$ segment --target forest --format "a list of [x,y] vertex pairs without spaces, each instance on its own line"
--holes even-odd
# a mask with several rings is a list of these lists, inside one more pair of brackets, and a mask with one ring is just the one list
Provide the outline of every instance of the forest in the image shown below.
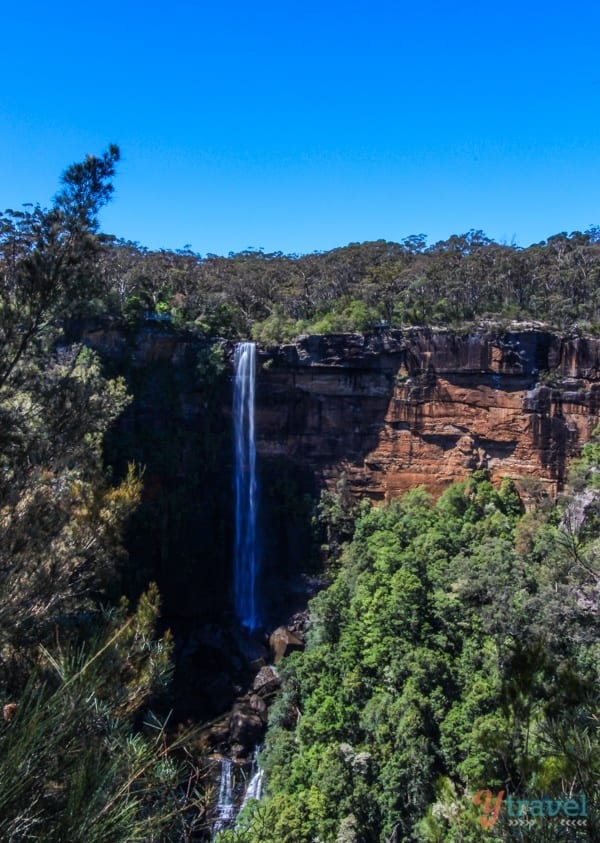
[[[190,250],[152,250],[95,232],[94,284],[63,305],[63,318],[106,318],[131,327],[152,319],[214,337],[251,338],[263,344],[286,342],[301,334],[361,331],[414,326],[436,326],[460,330],[487,320],[500,325],[514,321],[543,323],[563,331],[596,333],[600,316],[600,228],[595,226],[584,232],[559,233],[527,248],[493,242],[480,231],[471,231],[428,246],[425,235],[408,236],[398,243],[383,241],[355,243],[326,252],[292,256],[251,249],[225,257],[197,254]],[[35,221],[42,211],[5,213],[0,219],[3,261],[9,273],[22,250],[31,247]]]
[[[345,538],[331,585],[313,600],[308,645],[304,654],[292,654],[285,663],[283,689],[272,709],[263,760],[269,787],[267,799],[243,816],[240,830],[217,839],[239,843],[308,843],[312,841],[421,841],[429,843],[489,840],[563,841],[599,839],[597,789],[599,771],[597,590],[598,586],[598,482],[600,443],[597,437],[573,468],[571,491],[555,504],[546,502],[525,513],[510,480],[495,490],[482,471],[448,489],[436,502],[418,488],[386,506],[359,505],[350,513],[335,494],[324,504],[323,521]],[[533,813],[514,820],[504,811],[486,827],[472,796],[481,790],[526,801],[588,794],[586,819],[561,822]]]
[[[249,338],[267,347],[309,333],[385,331],[419,325],[460,332],[480,323],[542,322],[566,334],[597,334],[600,323],[600,229],[558,234],[526,248],[492,242],[477,230],[429,246],[423,234],[397,242],[375,241],[307,255],[265,254],[258,249],[224,257],[144,248],[100,231],[99,215],[112,193],[120,149],[112,147],[67,168],[50,207],[30,206],[0,214],[0,840],[97,843],[206,840],[210,794],[195,747],[194,724],[173,723],[168,716],[175,641],[161,621],[161,594],[153,581],[131,590],[125,534],[142,496],[145,466],[135,463],[119,474],[107,461],[106,439],[133,398],[124,375],[109,371],[98,354],[72,339],[82,324],[113,325],[127,334],[149,325],[215,342]],[[600,582],[600,430],[570,467],[568,488],[557,501],[541,495],[525,508],[510,480],[496,488],[482,470],[433,499],[421,488],[382,506],[348,496],[343,484],[312,502],[314,541],[325,550],[322,562],[328,585],[310,602],[306,649],[281,662],[282,688],[271,706],[263,758],[266,797],[245,807],[235,827],[217,833],[218,843],[469,843],[476,840],[591,841],[600,839],[598,784],[600,778],[598,597]],[[211,397],[225,365],[217,352],[197,371]],[[579,799],[581,812],[551,816],[534,809],[543,799],[563,803]],[[511,797],[526,807],[513,817],[500,802]]]

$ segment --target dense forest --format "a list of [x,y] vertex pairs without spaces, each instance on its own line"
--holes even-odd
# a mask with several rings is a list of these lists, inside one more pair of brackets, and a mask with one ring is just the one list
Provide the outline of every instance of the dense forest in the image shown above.
[[[289,657],[283,669],[283,690],[272,709],[264,758],[269,797],[243,817],[237,832],[219,836],[222,843],[309,843],[314,840],[350,843],[362,841],[442,843],[484,840],[564,841],[598,839],[598,778],[600,771],[598,608],[598,542],[600,441],[597,437],[573,469],[571,490],[558,504],[545,503],[525,513],[510,481],[495,490],[482,471],[451,487],[435,502],[420,488],[385,506],[361,505],[350,512],[340,496],[330,496],[321,510],[325,524],[346,536],[331,586],[313,599],[307,651]],[[533,810],[535,799],[564,799],[587,794],[586,819],[558,821]],[[499,793],[533,806],[528,810],[490,814]],[[474,794],[489,791],[488,814],[474,803]]]
[[[541,321],[566,332],[594,333],[600,325],[600,229],[558,235],[525,249],[494,242],[475,231],[429,246],[421,235],[395,243],[375,241],[302,256],[249,251],[224,257],[147,249],[99,232],[98,214],[111,196],[119,149],[115,146],[68,168],[50,208],[31,206],[0,214],[0,841],[200,841],[208,796],[190,733],[171,724],[167,713],[173,639],[160,625],[160,593],[151,581],[135,600],[124,598],[124,530],[140,500],[145,467],[135,464],[118,480],[105,459],[104,439],[131,400],[124,378],[107,374],[98,355],[70,339],[82,323],[108,322],[128,333],[147,325],[212,338],[251,338],[268,345],[306,333],[385,330],[421,324],[459,331],[477,322]],[[600,434],[572,467],[568,492],[558,502],[539,497],[526,512],[510,481],[496,489],[482,471],[433,500],[421,488],[386,506],[352,499],[343,486],[313,502],[315,542],[321,542],[329,585],[311,602],[306,651],[288,656],[281,665],[282,688],[271,709],[264,758],[267,798],[246,808],[235,829],[219,833],[221,843],[381,843],[495,840],[599,840],[598,793],[600,779],[598,597],[599,584]],[[582,799],[588,800],[577,821],[535,814],[534,801]],[[484,802],[500,793],[528,804],[528,813],[513,816]],[[215,378],[213,360],[198,377]]]
[[[103,235],[96,238],[95,283],[86,295],[62,304],[64,317],[111,317],[133,327],[150,318],[212,336],[253,339],[265,344],[289,340],[301,334],[358,331],[419,325],[443,326],[460,329],[478,322],[539,321],[564,331],[596,332],[600,316],[600,229],[594,226],[585,232],[560,233],[527,248],[496,243],[477,230],[428,246],[424,235],[407,237],[399,243],[380,241],[351,244],[328,252],[303,255],[267,254],[255,249],[223,257],[212,255],[202,256],[191,251],[148,250],[139,245]],[[30,244],[38,211],[10,213],[1,218],[3,264],[11,274],[14,262]]]

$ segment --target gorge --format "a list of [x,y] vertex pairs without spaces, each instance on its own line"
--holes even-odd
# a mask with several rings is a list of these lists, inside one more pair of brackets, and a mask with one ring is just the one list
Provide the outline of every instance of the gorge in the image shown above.
[[[578,455],[598,421],[600,408],[600,340],[578,336],[561,336],[540,326],[512,326],[505,330],[489,326],[461,334],[424,328],[302,337],[293,343],[256,349],[255,418],[256,465],[261,484],[262,570],[259,580],[268,606],[264,622],[273,629],[299,607],[298,575],[307,569],[311,541],[310,508],[322,488],[334,489],[343,475],[353,493],[376,500],[392,499],[420,483],[435,495],[476,468],[487,468],[495,484],[508,475],[526,500],[542,494],[556,495],[565,483],[569,458]],[[258,625],[257,607],[242,607],[232,588],[231,559],[235,528],[231,491],[234,472],[233,369],[236,343],[209,341],[166,325],[148,325],[131,335],[105,321],[83,327],[73,337],[99,352],[109,373],[124,373],[134,399],[106,446],[107,460],[120,473],[132,459],[145,467],[142,505],[134,516],[129,535],[129,590],[134,593],[150,579],[158,580],[170,624],[174,619],[183,639],[192,635],[189,673],[198,677],[194,704],[205,714],[215,715],[236,697],[217,633],[198,639],[197,625],[222,625],[223,613],[245,618],[248,626]],[[250,526],[238,512],[241,537]],[[240,460],[253,461],[252,451]]]
[[[598,621],[600,601],[599,230],[559,235],[526,249],[494,243],[475,230],[428,247],[424,238],[368,242],[306,256],[246,252],[226,258],[149,250],[100,233],[97,214],[110,195],[119,149],[113,144],[100,158],[92,156],[66,170],[51,208],[5,212],[0,236],[2,351],[0,382],[2,584],[0,837],[13,840],[140,840],[235,843],[390,843],[401,840],[428,843],[479,839],[476,794],[501,790],[532,805],[542,790],[556,803],[579,791],[590,806],[589,822],[572,839],[598,841]],[[500,839],[513,839],[510,828],[497,817]],[[534,840],[556,839],[552,829],[538,828]]]

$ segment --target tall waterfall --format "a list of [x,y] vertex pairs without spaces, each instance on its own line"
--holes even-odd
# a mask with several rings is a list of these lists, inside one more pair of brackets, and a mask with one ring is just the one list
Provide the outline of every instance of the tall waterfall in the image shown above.
[[236,346],[234,360],[234,399],[233,403],[235,447],[234,477],[235,483],[235,523],[234,580],[235,610],[240,623],[251,632],[261,626],[257,594],[257,585],[259,570],[259,552],[257,538],[258,495],[257,491],[254,407],[256,365],[255,360],[255,343],[243,342]]

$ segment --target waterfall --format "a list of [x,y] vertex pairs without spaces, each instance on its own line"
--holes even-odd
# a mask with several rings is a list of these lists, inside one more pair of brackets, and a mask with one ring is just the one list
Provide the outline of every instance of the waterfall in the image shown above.
[[263,776],[264,772],[258,760],[258,756],[256,756],[253,765],[252,774],[244,795],[240,810],[241,812],[249,801],[252,799],[260,801],[262,793]]
[[219,793],[217,807],[216,806],[217,816],[214,828],[215,833],[228,827],[234,819],[236,811],[233,796],[233,768],[232,761],[228,758],[223,757],[221,760],[221,767]]
[[237,827],[238,814],[242,811],[250,800],[260,801],[262,794],[263,774],[258,755],[260,748],[256,748],[248,781],[243,793],[243,799],[239,784],[235,786],[234,773],[234,766],[231,758],[221,757],[221,763],[218,800],[216,807],[216,816],[213,828],[213,840],[219,832],[229,828]]
[[234,399],[233,403],[235,448],[234,476],[235,486],[235,537],[234,560],[234,592],[236,613],[241,625],[251,632],[261,626],[257,600],[257,583],[259,568],[257,537],[257,515],[258,501],[256,471],[256,452],[254,422],[255,370],[255,343],[243,342],[236,346],[234,360]]

